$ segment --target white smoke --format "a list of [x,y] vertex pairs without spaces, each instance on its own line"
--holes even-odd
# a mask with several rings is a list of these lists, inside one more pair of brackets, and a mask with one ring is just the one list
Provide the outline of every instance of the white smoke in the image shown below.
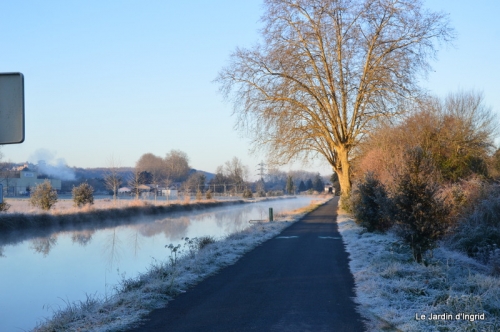
[[67,166],[66,161],[62,158],[56,158],[56,153],[43,148],[35,151],[29,158],[28,162],[38,165],[38,173],[47,175],[54,178],[64,180],[75,180],[75,174],[73,170]]

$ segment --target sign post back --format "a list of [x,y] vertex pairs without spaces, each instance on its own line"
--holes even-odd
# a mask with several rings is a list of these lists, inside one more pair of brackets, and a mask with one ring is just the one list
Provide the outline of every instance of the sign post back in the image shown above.
[[0,144],[15,144],[22,143],[25,138],[24,102],[24,76],[20,73],[0,73]]

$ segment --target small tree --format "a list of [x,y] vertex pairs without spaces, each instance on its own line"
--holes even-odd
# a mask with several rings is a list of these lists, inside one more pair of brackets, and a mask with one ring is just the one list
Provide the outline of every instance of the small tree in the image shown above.
[[94,190],[92,186],[85,182],[76,187],[73,187],[72,192],[73,199],[74,203],[74,205],[80,207],[83,205],[87,204],[91,205],[94,204],[94,198],[93,194]]
[[0,203],[0,212],[5,212],[9,210],[7,209],[9,209],[11,205],[5,202],[1,202],[3,203]]
[[318,192],[320,193],[324,192],[324,183],[322,179],[321,178],[320,174],[318,172],[315,177],[313,181],[313,189]]
[[111,157],[110,161],[109,162],[110,166],[109,168],[104,176],[105,187],[113,192],[113,199],[116,200],[117,196],[118,188],[119,190],[121,183],[122,185],[122,178],[119,176],[117,162],[115,162],[114,157]]
[[301,180],[299,184],[299,189],[298,187],[299,192],[301,192],[306,191],[306,187],[305,183]]
[[404,167],[401,173],[397,178],[396,189],[393,200],[394,206],[394,218],[396,222],[398,235],[411,247],[415,261],[419,263],[422,261],[422,255],[428,250],[433,248],[438,240],[442,238],[448,226],[448,219],[449,209],[438,195],[438,186],[435,180],[436,175],[436,171],[431,159],[422,149],[417,147],[407,151],[404,160]]
[[128,183],[135,195],[135,200],[139,199],[139,195],[141,190],[141,187],[144,183],[144,173],[140,172],[140,170],[136,168],[135,167],[134,171],[130,177]]
[[51,185],[50,181],[47,180],[42,183],[37,185],[32,191],[30,199],[30,205],[41,208],[43,210],[50,210],[52,206],[56,203],[58,198],[56,190]]
[[353,204],[352,208],[356,219],[359,224],[364,227],[370,232],[377,231],[385,231],[391,227],[392,223],[388,213],[390,210],[390,200],[388,199],[386,190],[384,186],[374,175],[375,174],[368,172],[365,176],[362,182],[358,184],[357,188],[353,192]]
[[206,191],[205,196],[207,200],[208,200],[212,199],[213,195],[212,197],[212,193],[210,189]]
[[196,200],[198,200],[198,201],[202,199],[203,198],[203,194],[202,194],[201,190],[198,189],[196,193]]
[[253,198],[253,194],[251,190],[247,188],[243,191],[243,198],[248,198],[246,199]]

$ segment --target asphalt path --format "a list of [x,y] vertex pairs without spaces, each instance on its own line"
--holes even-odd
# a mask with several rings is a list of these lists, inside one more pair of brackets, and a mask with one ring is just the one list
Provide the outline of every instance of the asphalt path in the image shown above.
[[320,207],[286,229],[282,233],[259,246],[245,255],[235,264],[225,268],[217,274],[206,279],[168,303],[167,307],[155,310],[147,316],[144,324],[132,330],[136,332],[167,331],[307,331],[365,331],[363,320],[356,310],[356,306],[352,300],[355,295],[353,278],[349,271],[348,260],[336,223],[337,197]]

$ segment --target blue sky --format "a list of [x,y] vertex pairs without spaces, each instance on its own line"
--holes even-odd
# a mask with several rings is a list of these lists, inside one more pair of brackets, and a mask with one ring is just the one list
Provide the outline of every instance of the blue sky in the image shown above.
[[[142,154],[149,152],[162,156],[172,149],[179,149],[187,153],[192,167],[211,172],[234,156],[240,157],[252,172],[263,157],[249,155],[249,139],[234,130],[234,119],[231,115],[232,105],[224,102],[216,84],[212,82],[237,46],[249,47],[258,42],[262,2],[247,0],[163,1],[0,1],[0,46],[0,72],[22,72],[25,76],[26,136],[25,143],[1,147],[4,159],[16,162],[63,158],[69,166],[88,167],[107,166],[112,156],[124,166],[133,166]],[[500,63],[500,5],[493,0],[464,1],[428,0],[428,8],[447,12],[458,34],[454,46],[443,47],[433,65],[434,70],[423,85],[439,96],[462,89],[475,89],[483,92],[487,103],[496,111],[500,111]],[[320,160],[307,169],[327,174],[332,170]]]

